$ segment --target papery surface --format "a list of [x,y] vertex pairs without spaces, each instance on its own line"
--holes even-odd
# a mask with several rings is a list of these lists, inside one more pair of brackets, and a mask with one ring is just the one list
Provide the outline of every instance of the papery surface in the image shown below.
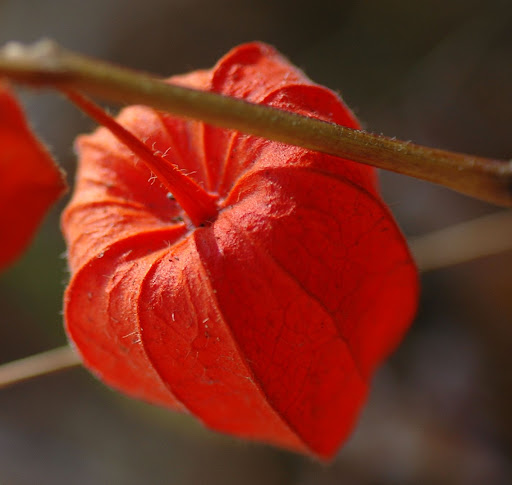
[[[66,294],[65,316],[68,332],[88,367],[107,383],[133,396],[176,409],[191,412],[211,428],[329,458],[352,429],[365,398],[374,369],[395,348],[413,317],[417,298],[417,273],[405,241],[377,191],[374,169],[345,160],[192,121],[181,120],[138,105],[121,111],[119,122],[218,197],[220,212],[212,226],[194,228],[178,205],[144,165],[136,160],[132,153],[103,128],[78,140],[80,166],[74,196],[63,217],[63,230],[69,246],[69,262],[73,276]],[[170,78],[169,82],[237,97],[355,128],[357,121],[336,94],[313,83],[268,45],[253,43],[237,47],[220,60],[213,69]]]
[[7,84],[0,80],[0,269],[2,269],[19,257],[31,240],[36,230],[49,209],[65,190],[66,186],[62,173],[47,150],[37,139],[28,126],[21,108]]

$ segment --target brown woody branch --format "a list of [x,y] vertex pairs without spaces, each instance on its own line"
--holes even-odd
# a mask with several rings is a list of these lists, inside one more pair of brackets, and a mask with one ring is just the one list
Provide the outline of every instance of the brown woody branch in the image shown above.
[[504,206],[512,206],[512,160],[497,160],[429,148],[321,121],[265,106],[252,104],[242,100],[168,84],[150,75],[114,66],[108,63],[85,57],[62,49],[50,41],[42,41],[31,46],[10,43],[0,51],[0,75],[31,86],[82,91],[110,101],[122,103],[139,103],[180,116],[199,119],[211,124],[326,153],[436,183],[473,197]]

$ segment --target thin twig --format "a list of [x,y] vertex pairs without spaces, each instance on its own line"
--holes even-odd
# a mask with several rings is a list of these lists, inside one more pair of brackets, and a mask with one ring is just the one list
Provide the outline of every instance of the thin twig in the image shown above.
[[80,365],[81,361],[77,354],[68,346],[65,346],[1,365],[0,366],[0,389],[4,387],[43,375],[52,373],[72,367]]
[[512,161],[490,159],[429,148],[336,125],[261,105],[252,104],[238,99],[168,84],[149,75],[118,67],[64,50],[49,41],[42,41],[32,46],[25,47],[18,44],[8,44],[0,53],[0,75],[34,86],[47,86],[59,89],[75,89],[112,101],[123,103],[139,103],[180,116],[199,119],[212,124],[319,151],[411,176],[442,185],[470,196],[503,206],[512,206]]
[[409,244],[421,271],[430,271],[462,263],[512,250],[512,211],[501,211],[421,236],[409,239]]

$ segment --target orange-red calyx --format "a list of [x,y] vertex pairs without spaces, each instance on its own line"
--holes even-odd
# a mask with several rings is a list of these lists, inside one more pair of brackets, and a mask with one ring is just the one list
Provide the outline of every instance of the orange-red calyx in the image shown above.
[[[193,231],[173,221],[186,208],[166,199],[168,189],[160,184],[148,184],[148,167],[133,163],[132,152],[104,128],[78,139],[79,170],[74,195],[62,218],[72,277],[65,296],[65,328],[87,367],[108,384],[132,396],[193,414],[212,429],[329,459],[351,432],[366,396],[375,369],[397,345],[411,321],[418,301],[417,272],[405,241],[378,192],[374,168],[205,123],[181,119],[142,105],[124,108],[116,120],[154,151],[172,149],[164,158],[182,169],[199,185],[218,194],[221,209],[213,223]],[[360,126],[336,93],[315,84],[268,45],[253,43],[235,47],[211,69],[169,78],[169,83],[243,99],[353,128]]]
[[63,195],[67,187],[64,175],[49,152],[33,133],[26,120],[23,111],[10,87],[0,78],[0,271],[18,259],[29,244],[51,206]]
[[215,220],[218,213],[218,208],[215,195],[209,193],[191,178],[182,172],[179,167],[167,161],[160,155],[154,152],[146,145],[121,125],[101,108],[86,97],[74,91],[66,90],[65,93],[68,98],[83,111],[100,124],[108,128],[115,137],[129,148],[138,157],[142,160],[164,186],[169,190],[185,212],[189,217],[194,226],[198,227],[210,224]]

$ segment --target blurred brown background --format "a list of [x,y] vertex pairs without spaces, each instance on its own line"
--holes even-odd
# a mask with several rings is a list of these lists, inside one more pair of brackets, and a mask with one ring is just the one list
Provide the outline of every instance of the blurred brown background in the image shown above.
[[[424,274],[421,310],[402,346],[376,377],[372,395],[353,436],[331,465],[321,465],[309,459],[261,445],[243,443],[207,431],[191,419],[128,400],[105,388],[81,368],[31,381],[0,391],[0,485],[112,484],[288,484],[307,485],[476,484],[501,485],[512,483],[512,251],[470,263]],[[236,43],[258,39],[273,44],[316,81],[341,92],[369,130],[428,145],[492,157],[512,157],[512,3],[508,0],[353,1],[145,0],[0,0],[0,41],[53,38],[69,48],[165,76],[209,66]],[[58,223],[59,207],[54,210],[25,258],[0,277],[0,363],[61,345],[65,342],[60,314],[62,294],[67,275]],[[431,185],[388,173],[381,176],[385,196],[407,235],[417,235],[491,212],[497,209]],[[22,92],[33,125],[73,178],[73,136],[94,125],[55,95]]]

